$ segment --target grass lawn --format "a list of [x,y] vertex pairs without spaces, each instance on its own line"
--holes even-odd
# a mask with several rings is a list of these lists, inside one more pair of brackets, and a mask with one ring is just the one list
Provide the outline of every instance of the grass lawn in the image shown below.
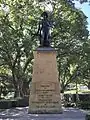
[[[90,90],[78,90],[78,94],[90,94]],[[63,93],[65,94],[76,94],[76,90],[68,90]]]

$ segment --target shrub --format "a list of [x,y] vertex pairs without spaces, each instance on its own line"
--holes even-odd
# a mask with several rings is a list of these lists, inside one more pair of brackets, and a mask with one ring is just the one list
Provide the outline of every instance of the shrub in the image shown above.
[[17,99],[17,106],[20,107],[25,107],[29,105],[29,97],[23,97],[25,98],[21,98]]
[[82,101],[80,102],[78,102],[78,107],[82,109],[90,109],[90,101],[83,101],[85,102]]
[[85,120],[90,120],[90,113],[86,115]]
[[14,99],[10,100],[1,100],[0,103],[0,109],[8,109],[14,107],[25,107],[29,105],[29,97],[27,96],[28,97]]
[[79,100],[84,102],[89,101],[90,101],[90,94],[79,94]]
[[0,109],[8,109],[12,107],[12,102],[8,100],[1,100],[0,103]]
[[75,103],[69,102],[65,102],[64,105],[64,107],[75,107],[77,105]]

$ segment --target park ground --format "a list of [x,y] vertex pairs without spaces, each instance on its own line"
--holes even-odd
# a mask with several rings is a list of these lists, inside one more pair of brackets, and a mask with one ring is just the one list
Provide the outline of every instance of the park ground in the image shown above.
[[86,111],[78,109],[79,108],[64,108],[63,106],[63,113],[61,114],[28,114],[28,107],[15,107],[17,108],[2,110],[0,113],[0,120],[85,120],[86,112]]

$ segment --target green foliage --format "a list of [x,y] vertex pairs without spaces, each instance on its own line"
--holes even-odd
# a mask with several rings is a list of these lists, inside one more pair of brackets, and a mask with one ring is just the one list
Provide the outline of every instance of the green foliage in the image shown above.
[[54,7],[54,18],[56,22],[56,26],[54,30],[53,29],[53,34],[54,46],[57,47],[57,58],[58,62],[59,78],[60,82],[61,80],[61,84],[62,92],[65,89],[68,84],[72,82],[76,82],[76,80],[81,81],[80,79],[83,77],[83,70],[85,70],[87,61],[85,57],[86,52],[84,51],[83,46],[87,42],[88,36],[87,24],[86,17],[82,11],[81,13],[81,11],[71,7],[65,2],[67,1],[60,0],[62,1],[58,1],[58,2]]
[[[33,49],[34,49],[38,46],[38,42],[36,34],[39,20],[43,7],[41,7],[39,1],[35,0],[16,0],[12,1],[8,0],[5,1],[1,0],[0,3],[1,7],[0,8],[0,67],[0,71],[4,71],[2,70],[2,66],[5,71],[9,72],[5,75],[11,77],[11,84],[13,84],[13,87],[15,91],[15,97],[18,96],[23,96],[28,93],[29,84],[31,80],[32,76],[33,53]],[[61,82],[62,90],[64,90],[69,83],[76,80],[80,80],[80,78],[85,78],[86,74],[83,76],[84,71],[87,69],[87,73],[89,74],[88,70],[90,67],[88,67],[89,63],[89,51],[89,46],[90,44],[88,40],[87,42],[88,36],[88,34],[86,17],[83,12],[72,7],[65,1],[67,0],[53,0],[51,3],[53,10],[52,14],[50,13],[49,12],[49,16],[51,20],[55,21],[55,27],[53,28],[52,37],[52,46],[56,47],[57,49],[57,59],[58,63],[59,79]],[[84,44],[88,44],[88,49],[87,46],[87,45]]]
[[[6,64],[8,68],[11,72],[12,76],[12,82],[14,86],[14,89],[17,90],[17,94],[20,92],[18,91],[22,92],[22,90],[19,90],[23,87],[23,83],[26,82],[27,85],[29,85],[28,84],[30,80],[29,70],[31,69],[32,72],[32,65],[30,65],[29,64],[33,58],[33,52],[32,54],[33,47],[34,49],[36,44],[37,46],[36,40],[33,34],[36,31],[37,27],[37,22],[35,17],[39,15],[37,14],[38,10],[38,6],[34,5],[34,1],[26,1],[22,0],[18,1],[16,0],[12,1],[6,0],[5,2],[1,1],[0,22],[0,34],[1,32],[0,41],[0,56],[1,66],[3,65],[5,66]],[[24,88],[28,88],[28,86],[25,87],[24,85]],[[23,93],[19,93],[22,94],[23,96]],[[36,11],[35,9],[36,7]],[[27,70],[28,68],[28,72]],[[25,89],[24,91],[26,91]],[[29,69],[28,67],[29,66]]]
[[78,103],[78,107],[82,109],[90,109],[90,102],[88,101],[84,102],[80,102]]
[[90,113],[89,113],[87,114],[86,115],[85,120],[90,120]]
[[15,107],[25,107],[29,105],[29,98],[27,97],[23,97],[25,98],[17,98],[9,100],[3,100],[5,99],[0,100],[0,109],[9,109]]

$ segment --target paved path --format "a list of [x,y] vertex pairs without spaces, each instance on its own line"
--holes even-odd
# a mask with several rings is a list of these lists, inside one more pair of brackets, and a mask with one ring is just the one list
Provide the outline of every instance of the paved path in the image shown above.
[[84,111],[78,109],[70,108],[63,108],[63,114],[28,114],[28,107],[26,107],[22,108],[21,106],[21,108],[17,107],[18,108],[8,109],[4,111],[0,112],[0,120],[85,120],[85,115],[86,115]]

